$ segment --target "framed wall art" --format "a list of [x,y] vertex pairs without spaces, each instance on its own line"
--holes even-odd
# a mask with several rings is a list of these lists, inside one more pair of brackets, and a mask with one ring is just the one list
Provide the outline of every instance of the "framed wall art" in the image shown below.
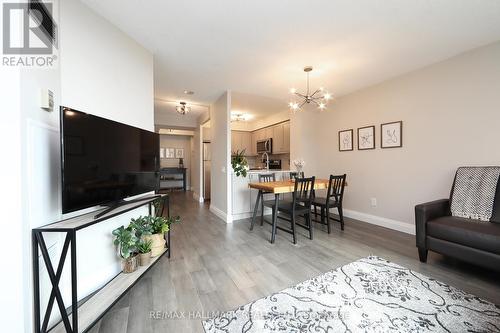
[[175,148],[166,148],[165,151],[165,158],[175,158]]
[[175,151],[175,158],[184,158],[184,149],[182,148],[176,148]]
[[358,150],[366,150],[375,149],[375,126],[365,126],[367,127],[358,128],[357,131],[357,138]]
[[353,129],[348,129],[350,130],[345,130],[339,131],[339,151],[352,151],[353,149]]
[[402,147],[403,135],[402,124],[404,123],[401,121],[392,122],[381,124],[381,148],[397,148]]

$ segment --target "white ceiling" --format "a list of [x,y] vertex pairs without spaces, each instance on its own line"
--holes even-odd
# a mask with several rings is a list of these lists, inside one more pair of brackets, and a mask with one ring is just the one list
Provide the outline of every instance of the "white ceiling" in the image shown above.
[[177,113],[176,106],[179,105],[179,101],[171,101],[159,99],[155,99],[154,105],[155,119],[155,125],[162,127],[192,128],[196,127],[198,123],[198,119],[203,113],[208,112],[208,107],[203,105],[193,104],[187,99],[183,99],[191,109],[191,111],[184,115]]
[[195,0],[170,1],[160,0],[81,0],[154,53],[155,57],[155,97],[169,100],[181,100],[185,89],[194,90],[193,101],[204,104],[212,103],[226,89],[269,97],[284,101],[288,99],[288,88],[294,86],[302,91],[305,87],[305,76],[302,69],[306,64],[316,67],[312,74],[312,87],[324,86],[337,96],[342,95],[439,61],[473,48],[500,40],[500,0],[295,0],[281,1],[259,0],[246,1],[224,0],[211,1]]
[[258,120],[276,113],[286,111],[288,110],[288,106],[279,99],[239,92],[232,91],[231,96],[231,111],[237,113],[243,113],[251,116],[250,121]]

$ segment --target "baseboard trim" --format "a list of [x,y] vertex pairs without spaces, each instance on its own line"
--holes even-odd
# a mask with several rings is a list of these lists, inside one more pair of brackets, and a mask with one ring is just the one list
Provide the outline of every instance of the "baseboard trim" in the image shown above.
[[402,232],[413,235],[415,235],[415,226],[411,224],[399,221],[386,218],[364,213],[346,209],[344,209],[344,216],[364,222],[380,226]]
[[232,223],[233,221],[232,216],[224,212],[217,207],[212,204],[210,204],[210,211],[227,223]]
[[194,192],[193,191],[193,196],[194,200],[198,201],[198,202],[202,203],[204,202],[204,198],[196,193]]

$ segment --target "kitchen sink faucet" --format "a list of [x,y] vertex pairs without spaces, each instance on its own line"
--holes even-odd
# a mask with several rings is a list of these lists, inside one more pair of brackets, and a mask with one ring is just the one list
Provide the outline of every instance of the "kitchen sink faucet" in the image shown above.
[[267,152],[264,152],[262,155],[262,160],[260,161],[264,162],[264,154],[266,157],[266,170],[269,170],[269,156]]

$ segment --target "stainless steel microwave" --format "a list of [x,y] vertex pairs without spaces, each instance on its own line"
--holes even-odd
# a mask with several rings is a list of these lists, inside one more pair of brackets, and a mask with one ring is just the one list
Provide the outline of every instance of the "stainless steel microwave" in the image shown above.
[[256,146],[257,153],[262,153],[266,152],[268,153],[272,153],[272,138],[269,138],[265,140],[260,140],[256,142],[257,148]]

